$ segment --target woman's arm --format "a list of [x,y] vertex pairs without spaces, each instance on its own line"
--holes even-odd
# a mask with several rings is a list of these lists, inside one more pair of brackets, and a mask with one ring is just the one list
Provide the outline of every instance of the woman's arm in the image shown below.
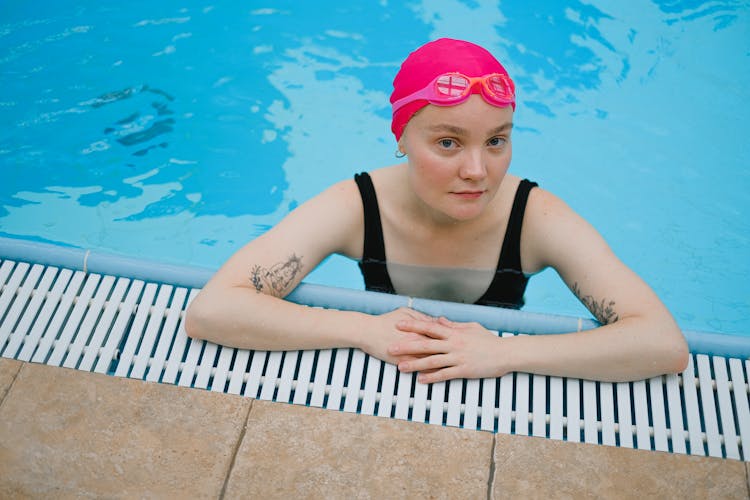
[[332,187],[299,207],[268,232],[247,244],[232,256],[207,283],[188,308],[185,323],[188,336],[235,347],[270,350],[346,347],[358,347],[375,356],[393,362],[398,359],[386,353],[386,345],[411,334],[398,331],[394,324],[401,319],[430,319],[414,311],[400,310],[381,316],[372,316],[361,313],[305,307],[282,299],[328,255],[336,252],[356,258],[362,252],[362,208],[358,191],[353,181],[344,181]]
[[405,321],[399,325],[403,330],[426,335],[432,338],[396,343],[389,351],[395,355],[430,355],[424,358],[401,362],[398,367],[403,371],[424,371],[421,381],[428,382],[466,376],[498,376],[510,371],[515,371],[613,381],[634,380],[684,370],[688,359],[687,345],[681,332],[668,310],[645,283],[615,256],[599,234],[586,222],[555,196],[540,189],[534,189],[531,193],[522,231],[522,262],[525,270],[540,270],[546,267],[554,267],[572,291],[603,325],[592,330],[559,335],[543,335],[497,338],[476,324],[458,324],[443,320],[432,324],[419,321]]

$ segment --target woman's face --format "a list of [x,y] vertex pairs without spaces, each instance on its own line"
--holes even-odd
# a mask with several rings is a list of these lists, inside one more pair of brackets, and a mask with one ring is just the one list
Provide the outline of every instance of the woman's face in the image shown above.
[[511,159],[511,135],[513,112],[511,106],[500,108],[488,104],[478,95],[473,95],[461,105],[446,107],[428,105],[413,116],[407,125],[399,143],[399,148],[409,156],[409,179],[414,193],[437,221],[460,221],[473,219],[481,214],[494,197],[509,167]]

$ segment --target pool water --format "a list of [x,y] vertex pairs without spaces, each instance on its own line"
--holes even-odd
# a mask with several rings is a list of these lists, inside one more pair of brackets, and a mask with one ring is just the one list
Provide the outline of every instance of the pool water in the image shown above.
[[[745,121],[750,107],[750,6],[738,1],[529,2],[507,1],[336,2],[209,3],[196,1],[105,3],[90,1],[38,5],[14,0],[0,6],[0,235],[80,246],[167,262],[216,268],[243,243],[263,233],[296,206],[334,182],[394,162],[395,142],[389,131],[391,82],[401,60],[418,45],[440,36],[464,38],[486,46],[501,59],[517,83],[519,103],[515,117],[513,173],[535,180],[567,201],[603,234],[618,255],[658,291],[683,328],[750,335],[750,152]],[[533,278],[526,295],[527,310],[568,314],[587,313],[551,270]],[[363,286],[355,263],[333,257],[307,279],[313,282],[357,288]]]

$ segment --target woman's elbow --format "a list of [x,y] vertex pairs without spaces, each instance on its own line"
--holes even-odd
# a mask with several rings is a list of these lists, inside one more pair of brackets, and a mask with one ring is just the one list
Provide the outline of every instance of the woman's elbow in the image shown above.
[[210,318],[208,313],[208,309],[200,299],[200,293],[190,304],[185,312],[184,323],[185,333],[189,338],[199,340],[208,340],[207,332],[211,330],[207,326],[210,322]]
[[681,373],[685,371],[688,365],[690,357],[689,347],[684,336],[678,326],[675,324],[668,336],[669,341],[665,343],[662,358],[664,361],[666,373]]
[[676,350],[674,358],[675,365],[674,367],[675,369],[673,373],[680,373],[684,372],[687,368],[689,362],[690,356],[690,352],[687,343],[683,340],[679,348]]

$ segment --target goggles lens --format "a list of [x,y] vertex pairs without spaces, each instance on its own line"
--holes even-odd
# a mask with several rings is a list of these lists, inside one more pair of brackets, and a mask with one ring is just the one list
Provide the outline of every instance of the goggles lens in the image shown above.
[[447,97],[460,97],[467,91],[470,85],[470,81],[462,75],[440,75],[435,83],[435,86],[438,94]]

